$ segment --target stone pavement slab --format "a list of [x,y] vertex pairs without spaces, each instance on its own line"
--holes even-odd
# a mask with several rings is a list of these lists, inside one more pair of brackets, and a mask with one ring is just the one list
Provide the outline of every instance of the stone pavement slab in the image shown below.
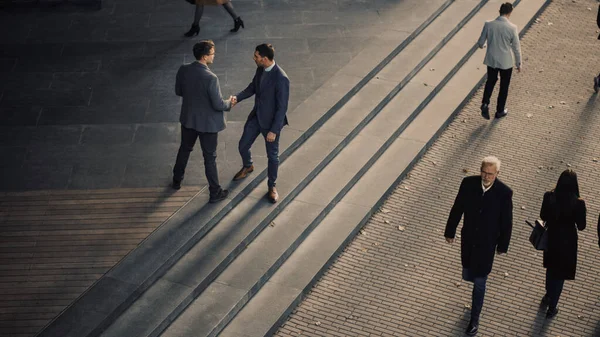
[[[479,107],[482,93],[480,89],[458,115],[364,228],[364,235],[358,235],[323,276],[278,332],[277,336],[435,336],[462,335],[469,318],[471,284],[460,280],[460,244],[448,245],[443,238],[445,222],[461,180],[465,175],[478,174],[480,159],[487,155],[497,155],[502,161],[501,179],[514,189],[514,216],[513,235],[508,255],[497,258],[489,279],[479,336],[527,335],[532,336],[596,336],[600,334],[600,286],[597,281],[599,250],[596,223],[600,199],[596,186],[599,176],[600,148],[596,140],[600,134],[600,106],[592,89],[592,78],[599,70],[596,54],[599,47],[595,22],[597,1],[553,1],[522,40],[524,71],[513,75],[508,101],[509,116],[501,120],[487,121],[480,117]],[[588,228],[579,235],[579,260],[576,280],[567,282],[559,304],[561,312],[551,322],[544,318],[545,312],[539,309],[539,302],[544,293],[544,273],[541,254],[533,249],[528,241],[530,230],[524,221],[538,219],[543,193],[553,188],[561,171],[572,167],[579,175],[580,191],[588,206]]]

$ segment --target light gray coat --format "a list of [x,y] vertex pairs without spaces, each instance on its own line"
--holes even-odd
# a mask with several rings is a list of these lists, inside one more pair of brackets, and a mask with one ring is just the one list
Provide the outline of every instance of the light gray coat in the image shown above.
[[180,122],[184,127],[195,130],[199,132],[207,132],[214,133],[224,130],[226,126],[224,111],[230,110],[231,106],[230,100],[224,100],[221,93],[218,77],[205,65],[198,62],[193,62],[180,67],[176,77],[175,93],[183,98],[180,117]]
[[504,16],[500,16],[492,21],[487,21],[485,24],[478,42],[479,48],[483,48],[487,39],[487,49],[484,61],[484,64],[492,68],[505,69],[509,69],[515,66],[521,67],[521,52],[517,26],[512,23]]

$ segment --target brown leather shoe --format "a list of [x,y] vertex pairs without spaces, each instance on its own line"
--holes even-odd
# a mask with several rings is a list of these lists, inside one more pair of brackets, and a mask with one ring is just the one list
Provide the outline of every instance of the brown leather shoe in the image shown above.
[[275,187],[270,187],[272,188],[269,188],[268,196],[269,200],[273,203],[276,203],[278,200],[279,196],[277,191]]
[[237,173],[235,175],[233,179],[233,181],[235,181],[243,179],[247,177],[254,169],[253,165],[249,166],[251,167],[244,167]]

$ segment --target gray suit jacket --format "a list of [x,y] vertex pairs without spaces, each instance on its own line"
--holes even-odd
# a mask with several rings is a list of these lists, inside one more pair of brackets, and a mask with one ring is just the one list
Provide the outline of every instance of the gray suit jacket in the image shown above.
[[194,62],[189,64],[180,66],[178,73],[177,72],[175,90],[177,95],[183,97],[183,101],[181,109],[180,122],[183,126],[201,132],[207,132],[214,133],[224,130],[226,126],[224,111],[230,110],[231,106],[230,100],[224,100],[221,93],[218,77],[205,65],[198,62]]
[[480,37],[478,43],[479,48],[483,48],[487,39],[488,46],[483,64],[493,68],[504,69],[509,69],[516,65],[517,67],[521,67],[521,57],[520,44],[517,26],[513,24],[505,17],[499,16],[496,20],[486,22],[483,29]]

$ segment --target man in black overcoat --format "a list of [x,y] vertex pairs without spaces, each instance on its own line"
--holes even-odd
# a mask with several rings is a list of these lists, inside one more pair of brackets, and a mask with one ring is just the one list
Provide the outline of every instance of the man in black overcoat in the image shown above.
[[512,190],[497,178],[500,167],[500,162],[497,157],[490,156],[483,159],[481,167],[481,174],[476,176],[470,176],[463,179],[448,219],[444,235],[448,243],[453,243],[459,222],[464,213],[464,221],[461,233],[461,258],[463,270],[462,276],[464,280],[474,283],[472,299],[471,318],[467,331],[467,335],[475,335],[478,330],[479,318],[483,304],[486,286],[487,277],[492,268],[495,253],[502,254],[507,252],[512,232]]

